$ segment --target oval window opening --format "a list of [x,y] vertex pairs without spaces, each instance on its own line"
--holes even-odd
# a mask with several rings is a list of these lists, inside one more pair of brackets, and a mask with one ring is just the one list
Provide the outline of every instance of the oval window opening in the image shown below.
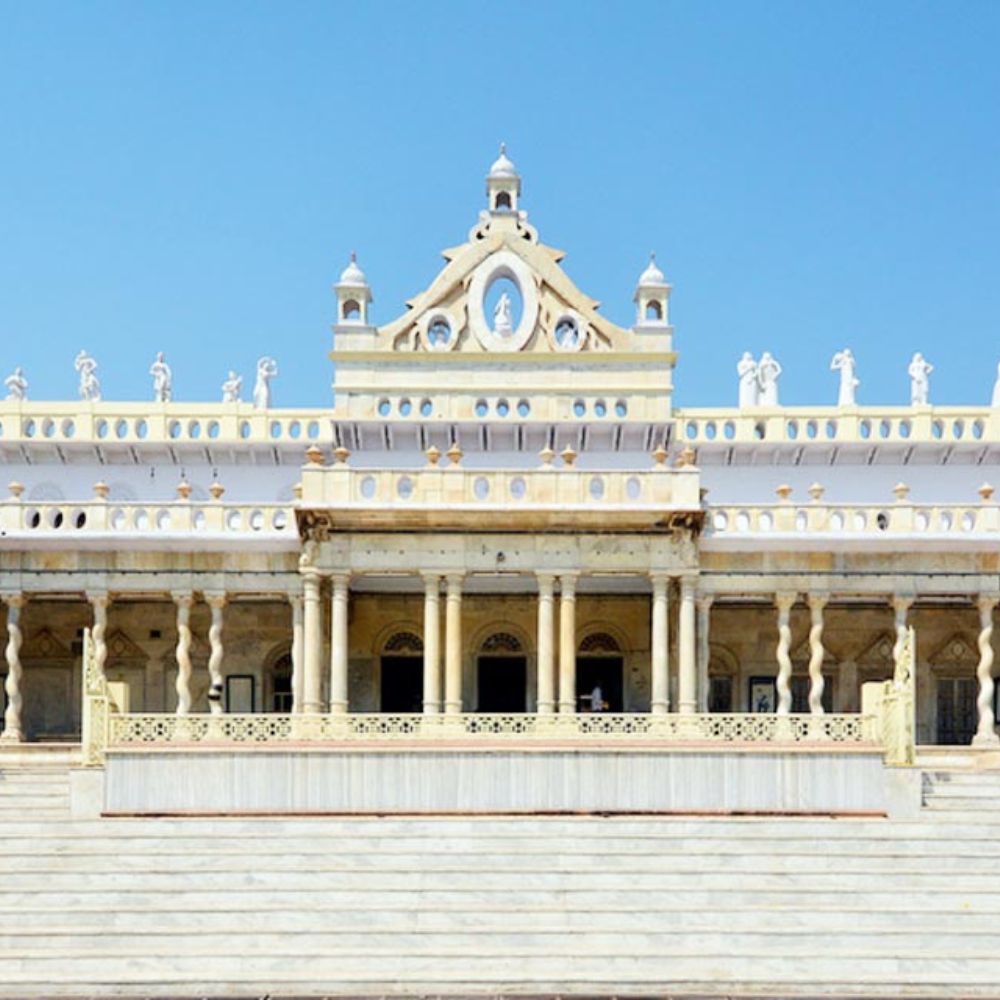
[[483,311],[489,328],[499,337],[509,337],[518,329],[523,313],[523,298],[517,283],[504,274],[494,279],[486,289],[483,302]]

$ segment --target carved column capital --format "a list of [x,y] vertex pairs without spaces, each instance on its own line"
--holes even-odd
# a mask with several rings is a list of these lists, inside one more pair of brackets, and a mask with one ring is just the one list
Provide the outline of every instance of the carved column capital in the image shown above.
[[811,593],[807,595],[807,601],[810,611],[814,614],[823,612],[829,602],[830,596],[824,593]]
[[778,592],[775,596],[775,604],[779,611],[783,613],[789,612],[796,602],[799,595],[795,592]]
[[18,591],[10,591],[0,593],[0,600],[9,608],[18,610],[22,608],[27,601],[26,595]]
[[908,613],[914,602],[914,595],[906,594],[894,594],[891,599],[891,605],[897,617],[904,616]]
[[86,591],[85,596],[88,602],[95,608],[99,606],[106,607],[110,601],[110,594],[106,591]]
[[977,601],[977,606],[981,615],[992,614],[998,603],[1000,603],[1000,594],[989,594],[985,593],[979,595]]
[[190,591],[171,591],[171,597],[174,603],[180,608],[185,608],[190,609],[194,601],[194,594]]
[[227,593],[223,591],[205,591],[204,596],[205,600],[211,609],[220,609],[224,607],[227,601]]

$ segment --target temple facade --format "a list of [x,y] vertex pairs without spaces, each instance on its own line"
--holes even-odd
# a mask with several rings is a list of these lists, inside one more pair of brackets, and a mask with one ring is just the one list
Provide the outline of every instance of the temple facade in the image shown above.
[[352,736],[448,733],[448,720],[473,732],[633,733],[643,720],[701,739],[753,740],[809,732],[833,741],[870,740],[865,685],[900,684],[902,657],[912,635],[915,742],[998,747],[991,633],[1000,591],[1000,515],[990,478],[1000,456],[1000,403],[939,408],[929,401],[930,364],[918,354],[910,365],[911,406],[858,405],[854,356],[840,351],[831,364],[840,383],[836,406],[786,407],[779,403],[780,364],[769,354],[739,360],[737,407],[677,409],[672,400],[677,355],[669,313],[671,286],[652,258],[634,288],[635,322],[628,329],[610,322],[559,266],[564,253],[545,244],[521,207],[521,177],[503,151],[486,176],[486,204],[464,242],[444,251],[445,267],[396,320],[377,327],[371,320],[372,286],[353,257],[335,285],[332,407],[283,409],[271,399],[276,359],[261,359],[249,401],[238,374],[229,372],[219,402],[174,402],[169,361],[160,353],[150,369],[153,400],[130,403],[102,399],[98,364],[84,351],[76,359],[80,399],[35,402],[20,368],[7,380],[8,398],[0,404],[0,456],[10,483],[0,505],[0,640],[3,644],[3,741],[79,740],[86,701],[85,645],[95,679],[107,685],[118,721],[103,735],[109,745],[184,740],[221,716],[239,717],[253,739],[277,738],[280,720],[341,718]]

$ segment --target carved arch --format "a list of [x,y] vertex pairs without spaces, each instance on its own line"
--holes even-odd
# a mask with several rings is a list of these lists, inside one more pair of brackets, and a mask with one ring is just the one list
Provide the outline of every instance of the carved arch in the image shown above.
[[383,655],[388,644],[397,633],[408,633],[417,637],[423,649],[423,628],[421,624],[411,619],[397,619],[381,629],[374,635],[371,646],[371,655],[377,657]]
[[[602,620],[592,620],[577,628],[577,651],[580,652],[591,636],[600,635],[609,637],[618,648],[614,650],[602,650],[614,654],[625,655],[630,649],[631,644],[626,633],[617,625],[611,622]],[[599,652],[597,649],[592,652]]]
[[[470,638],[467,650],[475,654],[495,652],[495,653],[510,652],[514,654],[531,655],[534,651],[534,642],[532,637],[520,626],[508,620],[497,620],[477,629]],[[507,636],[520,646],[517,650],[496,649],[487,651],[486,645],[495,636]]]

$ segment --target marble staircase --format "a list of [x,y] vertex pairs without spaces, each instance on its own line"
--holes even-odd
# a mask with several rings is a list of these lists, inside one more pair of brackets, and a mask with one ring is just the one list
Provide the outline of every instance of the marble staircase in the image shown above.
[[916,819],[609,817],[173,818],[72,820],[64,765],[8,766],[0,762],[0,996],[264,996],[425,994],[700,995],[997,997],[1000,983],[1000,897],[995,884],[995,845],[1000,834],[1000,774],[925,773],[925,806]]

